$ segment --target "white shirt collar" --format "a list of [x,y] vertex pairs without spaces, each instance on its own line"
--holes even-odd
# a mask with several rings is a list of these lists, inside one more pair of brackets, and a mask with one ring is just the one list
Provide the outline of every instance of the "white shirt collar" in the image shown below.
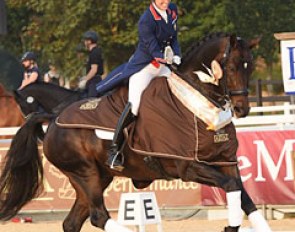
[[167,12],[164,10],[159,9],[154,2],[152,3],[157,12],[159,13],[166,22],[167,24],[168,20]]

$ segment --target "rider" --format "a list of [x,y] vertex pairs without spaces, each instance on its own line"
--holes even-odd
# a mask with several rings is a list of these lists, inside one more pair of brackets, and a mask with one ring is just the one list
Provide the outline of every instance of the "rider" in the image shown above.
[[121,73],[121,78],[129,77],[129,92],[128,99],[129,101],[126,105],[118,121],[111,147],[108,153],[109,157],[108,156],[107,164],[113,169],[120,171],[123,169],[123,157],[119,157],[119,155],[124,143],[123,129],[136,119],[140,103],[142,93],[147,87],[153,78],[157,76],[164,76],[169,77],[171,71],[165,64],[169,64],[174,63],[178,65],[181,63],[180,52],[180,48],[177,39],[177,28],[176,24],[178,15],[176,5],[170,2],[170,0],[152,0],[149,7],[140,18],[138,26],[139,36],[139,44],[134,54],[125,66]]
[[41,77],[36,60],[36,56],[34,52],[29,51],[24,53],[21,59],[21,62],[24,68],[24,71],[22,83],[20,87],[18,88],[20,89],[24,88],[27,85],[34,82],[38,82],[41,81]]
[[83,77],[79,84],[80,89],[81,88],[86,88],[88,98],[89,97],[94,97],[97,95],[96,90],[96,85],[102,80],[101,77],[104,71],[103,68],[103,64],[102,53],[101,48],[97,46],[98,41],[99,37],[97,33],[93,31],[88,31],[83,34],[84,45],[89,52],[88,60],[86,66],[86,76]]
[[49,60],[49,70],[44,75],[44,82],[46,82],[61,86],[64,86],[64,80],[60,73],[59,72],[54,62],[55,61]]

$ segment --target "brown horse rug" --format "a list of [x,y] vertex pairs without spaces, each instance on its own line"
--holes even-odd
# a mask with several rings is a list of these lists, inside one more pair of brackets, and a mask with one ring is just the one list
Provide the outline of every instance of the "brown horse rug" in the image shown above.
[[[156,78],[151,82],[149,86],[143,94],[138,117],[135,123],[130,126],[125,132],[128,137],[128,144],[131,149],[139,154],[149,156],[159,156],[169,158],[187,160],[195,160],[201,162],[205,162],[211,165],[232,165],[236,164],[236,158],[237,140],[234,126],[231,122],[221,129],[215,131],[207,129],[208,125],[198,118],[172,93],[166,78]],[[73,104],[60,114],[56,121],[57,125],[68,128],[78,128],[101,129],[113,132],[118,119],[127,101],[128,92],[127,88],[123,87],[111,95],[96,99],[83,100]]]

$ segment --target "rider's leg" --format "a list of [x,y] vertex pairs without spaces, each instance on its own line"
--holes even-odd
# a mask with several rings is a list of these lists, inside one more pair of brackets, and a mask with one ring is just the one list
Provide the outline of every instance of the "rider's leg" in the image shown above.
[[117,125],[109,154],[108,160],[107,162],[110,167],[119,171],[123,170],[123,159],[117,159],[124,144],[124,137],[123,132],[124,128],[128,126],[132,122],[134,121],[138,113],[142,93],[146,88],[154,77],[161,75],[166,75],[167,77],[170,70],[165,66],[160,64],[160,67],[156,67],[150,64],[144,68],[140,71],[131,76],[129,80],[129,96],[128,94],[129,103],[125,107],[124,111],[120,117]]
[[136,116],[131,112],[131,104],[132,103],[128,102],[125,107],[118,121],[117,125],[112,142],[110,149],[108,152],[108,158],[107,163],[110,167],[111,168],[120,171],[123,169],[123,159],[118,159],[118,155],[119,156],[124,143],[124,136],[123,131],[125,127],[126,127],[135,120]]

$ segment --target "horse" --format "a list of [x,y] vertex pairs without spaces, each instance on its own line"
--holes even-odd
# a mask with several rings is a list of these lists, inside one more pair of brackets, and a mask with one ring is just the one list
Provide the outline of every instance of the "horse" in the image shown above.
[[[42,111],[51,114],[58,114],[63,109],[67,106],[76,101],[86,98],[85,92],[78,90],[73,90],[67,89],[51,83],[41,82],[33,82],[20,90],[16,90],[13,92],[15,100],[19,105],[23,113],[27,118],[30,114]],[[43,99],[43,104],[39,103],[38,99]]]
[[22,114],[19,106],[15,100],[13,94],[7,91],[1,83],[0,86],[0,116],[1,114],[0,121],[0,127],[10,127],[21,126],[24,122],[24,118]]
[[[244,188],[236,162],[232,162],[231,165],[216,165],[212,163],[195,160],[189,160],[173,157],[148,156],[138,154],[126,144],[122,151],[125,155],[125,169],[121,172],[111,169],[105,165],[107,158],[107,151],[110,145],[110,140],[98,138],[92,129],[86,128],[66,128],[59,126],[56,122],[56,114],[41,113],[32,115],[16,135],[7,154],[5,164],[0,179],[0,220],[7,220],[12,217],[28,202],[40,193],[43,172],[41,159],[38,153],[36,129],[41,123],[49,121],[50,123],[43,142],[44,153],[48,160],[69,178],[69,180],[76,192],[76,199],[74,204],[63,223],[63,231],[68,232],[79,232],[88,216],[92,225],[108,232],[120,231],[125,232],[131,231],[111,219],[104,203],[103,192],[112,181],[114,176],[123,176],[131,178],[136,188],[141,189],[146,187],[156,179],[174,179],[179,178],[184,181],[190,181],[222,188],[226,193],[228,208],[229,225],[224,228],[223,232],[237,232],[241,224],[243,210],[249,218],[256,232],[267,232],[271,230]],[[175,72],[177,76],[193,89],[197,89],[217,108],[224,112],[226,104],[230,106],[236,117],[244,117],[249,113],[248,90],[249,79],[253,70],[253,59],[251,51],[257,44],[257,40],[246,41],[233,35],[217,33],[207,36],[190,47],[188,51],[184,54],[182,63]],[[230,122],[222,128],[232,128],[231,142],[226,149],[216,152],[216,157],[225,155],[236,161],[237,142],[233,123]],[[121,87],[111,95],[102,97],[96,101],[103,103],[112,98],[116,105],[121,98],[120,94],[126,95],[125,87]],[[209,133],[215,133],[205,127],[200,142],[208,140]],[[184,109],[178,101],[173,98],[170,102],[176,102],[180,107],[176,113],[182,115]],[[147,160],[152,160],[161,168],[153,168],[148,164]],[[45,95],[37,100],[42,105],[46,105]],[[153,88],[158,80],[153,80],[146,92]],[[215,148],[216,144],[210,142],[209,147]],[[70,106],[62,111],[62,114],[69,111]],[[141,110],[136,123],[140,123]],[[141,103],[145,103],[145,92]],[[100,111],[104,112],[99,103],[98,107]],[[85,104],[91,108],[93,104]],[[199,74],[197,70],[203,70]]]

